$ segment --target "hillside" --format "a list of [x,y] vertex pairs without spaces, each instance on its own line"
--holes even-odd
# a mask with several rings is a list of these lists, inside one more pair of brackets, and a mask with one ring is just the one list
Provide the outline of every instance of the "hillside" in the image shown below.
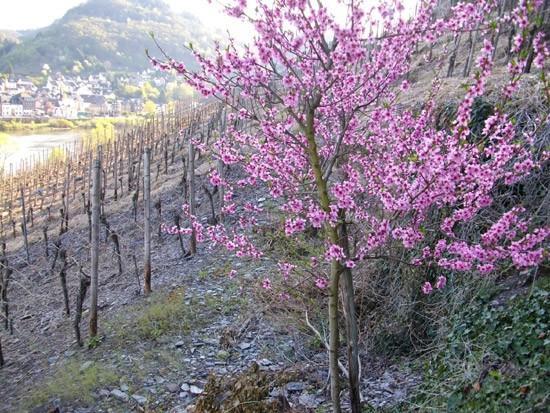
[[4,31],[0,30],[0,56],[6,55],[14,49],[20,42],[18,33],[10,31]]
[[156,47],[149,33],[154,33],[156,38],[171,55],[188,63],[192,63],[192,57],[183,51],[181,45],[191,43],[201,45],[208,43],[209,35],[196,18],[187,14],[175,14],[163,0],[91,0],[70,10],[59,20],[44,29],[20,35],[8,32],[0,32],[0,72],[11,72],[21,74],[37,74],[46,62],[54,71],[71,72],[77,71],[87,73],[109,70],[122,71],[140,71],[150,67],[144,51]]

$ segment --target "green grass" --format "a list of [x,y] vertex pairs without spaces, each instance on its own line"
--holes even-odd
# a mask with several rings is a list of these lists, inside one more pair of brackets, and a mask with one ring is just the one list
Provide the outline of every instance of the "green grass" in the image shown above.
[[193,311],[184,304],[184,288],[178,288],[168,293],[160,291],[152,293],[141,302],[126,307],[125,311],[104,323],[108,339],[114,340],[118,345],[123,346],[125,342],[144,341],[152,341],[157,340],[166,335],[185,335],[190,332],[197,318]]
[[225,315],[229,315],[239,311],[246,308],[247,304],[246,297],[240,296],[223,297],[218,295],[210,294],[204,295],[204,303],[206,307],[209,311],[213,313],[217,313]]
[[161,292],[155,292],[141,303],[127,308],[123,317],[117,317],[106,324],[108,329],[117,339],[128,340],[158,340],[165,336],[184,336],[195,330],[200,329],[218,314],[229,314],[246,305],[246,300],[242,297],[224,297],[212,294],[206,294],[201,298],[191,297],[186,304],[183,287],[169,293]]
[[75,129],[78,125],[74,122],[69,120],[63,119],[50,119],[50,120],[41,122],[35,121],[25,121],[25,122],[18,120],[0,121],[0,131],[11,132],[28,132],[40,130],[57,129]]
[[54,130],[63,129],[67,130],[76,129],[90,129],[97,130],[99,134],[104,134],[104,128],[123,125],[127,122],[132,122],[143,118],[137,115],[131,115],[126,117],[108,118],[78,119],[74,120],[60,119],[51,119],[43,121],[25,120],[26,121],[16,120],[0,120],[0,132],[29,132]]
[[21,406],[22,411],[27,411],[34,406],[47,403],[49,400],[58,398],[66,402],[75,401],[77,400],[88,404],[93,402],[92,392],[99,389],[114,385],[118,382],[119,378],[116,373],[98,362],[94,362],[88,367],[83,370],[83,364],[78,361],[72,361],[60,366],[52,376],[33,388],[26,396],[23,400]]
[[9,135],[3,132],[0,132],[0,147],[6,145],[7,145],[8,139],[9,139]]
[[157,294],[148,299],[148,303],[143,307],[142,311],[137,313],[137,316],[130,330],[134,330],[137,337],[146,340],[155,340],[166,334],[187,334],[191,329],[194,316],[184,303],[184,293],[183,289],[179,289],[172,292],[167,295]]

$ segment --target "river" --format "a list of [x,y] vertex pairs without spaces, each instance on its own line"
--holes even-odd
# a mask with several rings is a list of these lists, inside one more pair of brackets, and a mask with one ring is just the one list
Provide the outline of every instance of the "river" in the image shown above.
[[61,148],[67,145],[71,146],[85,135],[85,131],[72,130],[70,131],[53,132],[9,133],[4,133],[0,132],[0,172],[3,168],[6,173],[9,173],[11,164],[14,171],[20,169],[25,160],[32,163],[33,157],[37,161],[50,154],[56,148]]

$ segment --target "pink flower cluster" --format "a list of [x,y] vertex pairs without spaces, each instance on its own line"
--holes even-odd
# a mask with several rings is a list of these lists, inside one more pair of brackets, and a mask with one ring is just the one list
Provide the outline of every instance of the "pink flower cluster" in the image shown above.
[[289,263],[283,262],[282,263],[278,263],[278,267],[283,276],[283,277],[285,280],[289,278],[290,274],[296,267],[295,265]]
[[315,285],[320,289],[325,289],[328,285],[329,283],[327,279],[325,278],[317,278],[315,282]]
[[306,221],[302,218],[295,218],[293,219],[287,219],[285,225],[285,233],[288,237],[289,236],[297,232],[301,232],[305,230],[306,228]]
[[337,261],[344,260],[346,257],[343,249],[341,246],[334,244],[330,244],[325,253],[325,260],[329,262],[333,261]]
[[271,289],[272,288],[272,284],[270,279],[268,278],[264,278],[264,280],[262,282],[262,287],[267,290]]
[[544,66],[545,60],[550,57],[550,50],[548,44],[545,40],[545,36],[544,32],[540,31],[536,35],[533,41],[533,48],[535,53],[535,57],[533,63],[536,67],[542,69]]
[[[440,290],[445,288],[447,281],[446,277],[444,276],[439,276],[436,282],[435,287],[435,288]],[[427,295],[432,293],[433,292],[433,288],[431,283],[429,282],[425,282],[422,287],[422,292]]]
[[[481,216],[494,202],[493,195],[503,185],[513,185],[540,167],[531,150],[533,135],[518,136],[515,121],[498,109],[486,121],[479,140],[473,141],[470,128],[472,108],[476,99],[483,96],[493,68],[493,21],[499,4],[492,0],[457,3],[446,18],[433,19],[437,0],[422,1],[414,18],[404,20],[399,2],[383,2],[369,11],[361,1],[346,2],[347,19],[337,19],[324,1],[288,0],[256,0],[255,7],[247,7],[247,0],[234,0],[225,11],[253,23],[255,39],[243,48],[232,41],[208,55],[193,51],[200,69],[193,71],[177,61],[152,62],[163,70],[175,70],[203,95],[218,98],[232,108],[224,134],[209,148],[218,160],[239,169],[238,179],[222,178],[214,171],[210,176],[211,185],[225,187],[224,212],[239,224],[231,228],[221,225],[205,227],[183,210],[189,228],[163,227],[170,234],[196,232],[199,239],[222,245],[239,256],[261,257],[252,234],[256,223],[270,219],[262,205],[233,195],[250,188],[264,190],[283,214],[285,234],[291,238],[311,227],[329,231],[350,223],[359,241],[352,257],[347,257],[341,245],[329,242],[319,257],[353,268],[359,260],[370,258],[394,240],[412,252],[414,265],[428,264],[455,271],[477,271],[484,275],[496,270],[500,263],[511,263],[518,268],[538,265],[545,257],[549,228],[536,228],[519,206],[490,217],[480,240],[464,240],[459,230]],[[415,85],[406,80],[418,46],[439,38],[454,36],[481,27],[482,44],[466,93],[459,103],[455,124],[451,131],[435,129],[436,96],[441,84],[436,80],[420,111],[410,110],[397,104],[401,92]],[[500,20],[514,25],[517,33],[501,99],[506,102],[517,88],[527,61],[522,52],[543,3],[539,0],[519,0],[510,13],[506,11]],[[535,66],[542,67],[550,52],[541,32],[534,38]],[[445,288],[446,277],[439,277],[434,288]],[[380,25],[384,34],[380,39],[371,30]],[[422,291],[432,293],[434,286],[425,283]],[[443,233],[439,240],[428,235]],[[441,217],[432,225],[434,215]]]
[[210,183],[214,186],[220,186],[224,185],[224,183],[220,176],[218,172],[218,171],[213,170],[210,174]]

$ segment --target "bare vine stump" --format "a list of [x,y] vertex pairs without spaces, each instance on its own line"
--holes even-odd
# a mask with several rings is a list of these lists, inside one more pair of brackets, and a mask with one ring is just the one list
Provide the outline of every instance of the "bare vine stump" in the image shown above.
[[3,314],[4,322],[5,329],[8,330],[10,325],[9,321],[9,315],[8,292],[8,288],[10,277],[12,273],[12,269],[8,267],[7,260],[3,257],[2,265],[3,270],[0,274],[0,297],[2,305]]
[[43,228],[43,232],[45,251],[45,255],[47,259],[49,256],[49,252],[48,233],[48,228],[49,227],[45,226]]
[[65,249],[60,249],[59,256],[62,263],[62,267],[59,274],[62,289],[64,298],[65,310],[65,314],[70,317],[70,312],[68,292],[66,279],[67,263],[67,258]]
[[3,354],[1,340],[1,336],[0,339],[0,368],[4,366],[5,363]]
[[141,290],[140,276],[137,263],[137,259],[135,255],[136,254],[132,254],[133,263],[134,263],[135,274],[137,281],[137,288],[136,292],[138,296]]
[[161,225],[162,219],[162,206],[161,201],[160,199],[155,202],[154,206],[157,212],[159,224],[158,227],[158,237],[161,238],[162,234],[162,223]]
[[111,232],[110,237],[110,238],[113,243],[113,247],[115,255],[117,257],[118,273],[120,277],[123,273],[123,269],[121,252],[119,238],[118,234],[114,232]]
[[82,338],[81,340],[80,324],[82,316],[82,312],[83,304],[87,291],[88,287],[90,286],[91,282],[90,278],[83,273],[82,268],[81,271],[79,288],[79,292],[77,297],[76,306],[75,316],[73,325],[75,331],[75,335],[79,346],[83,345]]
[[22,186],[21,185],[20,191],[21,197],[22,219],[22,231],[24,239],[25,249],[26,253],[27,261],[30,265],[31,259],[30,261],[30,256],[28,243],[27,224],[26,226],[27,219],[26,214],[25,203],[24,190]]

